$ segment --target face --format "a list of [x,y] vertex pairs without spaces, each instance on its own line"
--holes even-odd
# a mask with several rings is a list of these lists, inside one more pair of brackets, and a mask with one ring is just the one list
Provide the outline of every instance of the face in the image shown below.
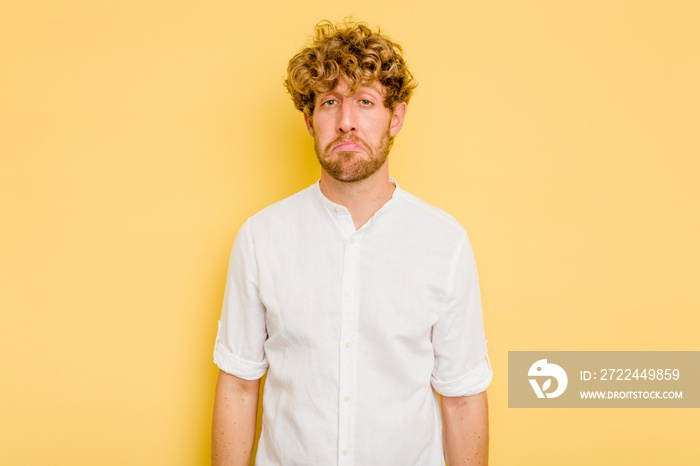
[[313,137],[316,154],[324,172],[336,180],[349,183],[361,181],[371,176],[384,166],[389,152],[390,141],[401,129],[406,109],[406,103],[401,103],[392,111],[384,106],[384,90],[382,85],[377,82],[359,87],[354,94],[350,94],[347,84],[341,80],[337,87],[328,93],[316,96],[314,111],[311,117],[304,115],[309,134]]

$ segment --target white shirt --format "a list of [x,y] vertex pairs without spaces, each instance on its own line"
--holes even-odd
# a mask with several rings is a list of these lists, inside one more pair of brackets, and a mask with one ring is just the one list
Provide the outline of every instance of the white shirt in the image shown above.
[[439,402],[431,387],[444,396],[474,395],[485,390],[493,377],[487,358],[476,265],[466,232],[452,217],[396,187],[392,199],[356,232],[349,210],[324,197],[318,183],[265,209],[249,219],[239,231],[230,258],[224,302],[213,359],[222,371],[253,381],[268,372],[263,399],[263,427],[256,460],[256,465],[444,465]]

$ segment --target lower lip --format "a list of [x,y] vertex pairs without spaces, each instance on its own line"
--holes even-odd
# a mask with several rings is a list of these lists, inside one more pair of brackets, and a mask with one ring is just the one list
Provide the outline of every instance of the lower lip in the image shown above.
[[361,146],[357,144],[353,143],[343,143],[335,147],[336,150],[344,151],[355,150],[360,150]]

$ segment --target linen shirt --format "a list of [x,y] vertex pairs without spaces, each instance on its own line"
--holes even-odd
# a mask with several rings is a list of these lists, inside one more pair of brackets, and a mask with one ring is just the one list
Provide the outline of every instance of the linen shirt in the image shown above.
[[451,217],[397,187],[391,199],[356,231],[349,211],[325,197],[317,183],[265,209],[247,220],[237,235],[230,258],[224,302],[213,358],[222,371],[253,381],[268,372],[264,389],[262,433],[256,458],[256,465],[444,465],[439,401],[433,389],[444,396],[474,395],[485,390],[493,377],[487,355],[476,266],[466,231]]

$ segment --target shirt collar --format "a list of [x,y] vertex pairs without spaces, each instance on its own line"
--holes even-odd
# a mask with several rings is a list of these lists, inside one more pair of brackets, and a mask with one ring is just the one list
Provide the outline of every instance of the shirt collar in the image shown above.
[[[320,188],[320,178],[313,186],[315,192],[317,197],[323,206],[330,211],[336,213],[349,213],[346,207],[336,203],[327,198],[322,192]],[[392,208],[403,195],[403,190],[398,185],[395,179],[390,177],[389,180],[395,187],[392,198],[388,201],[376,212],[374,216],[384,213]]]

